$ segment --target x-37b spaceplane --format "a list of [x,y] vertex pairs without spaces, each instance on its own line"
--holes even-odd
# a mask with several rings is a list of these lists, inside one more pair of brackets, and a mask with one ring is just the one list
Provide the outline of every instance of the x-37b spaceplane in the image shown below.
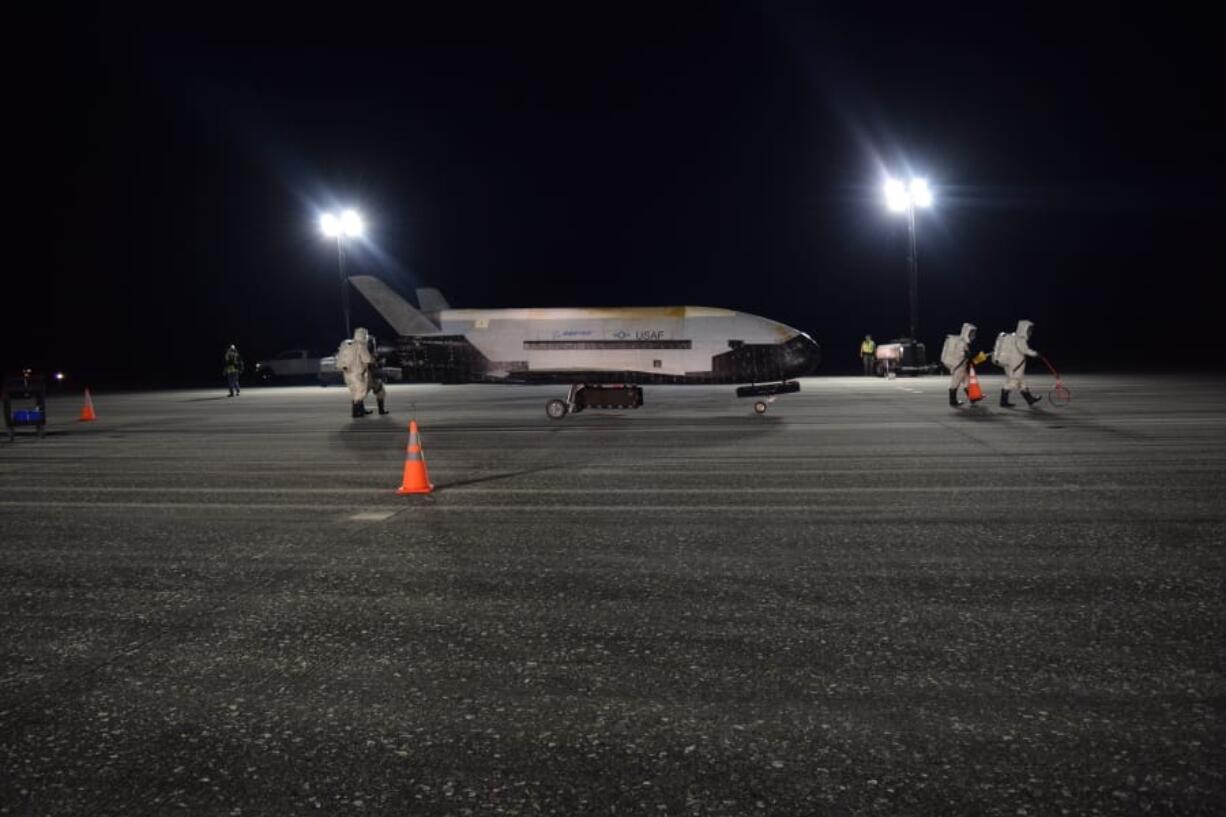
[[547,415],[557,420],[586,408],[637,408],[643,404],[643,384],[737,384],[736,396],[757,398],[753,408],[762,414],[778,395],[800,391],[793,378],[811,373],[820,361],[819,345],[807,334],[777,322],[743,312],[701,306],[592,308],[452,309],[436,289],[417,289],[418,309],[377,278],[354,275],[349,279],[398,335],[387,363],[400,367],[407,382],[558,384],[571,386],[566,397],[548,401]]

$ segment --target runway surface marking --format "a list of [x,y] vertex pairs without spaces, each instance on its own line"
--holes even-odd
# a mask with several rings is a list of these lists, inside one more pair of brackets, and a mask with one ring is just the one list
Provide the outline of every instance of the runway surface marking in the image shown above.
[[[732,512],[740,515],[819,512],[826,515],[849,512],[865,513],[869,517],[888,514],[898,511],[879,502],[824,504],[738,504],[730,503],[708,504],[646,504],[631,502],[620,504],[578,504],[558,503],[449,505],[424,500],[419,504],[411,504],[395,510],[392,514],[420,512],[539,514],[606,512],[658,512],[667,513],[698,512],[714,514]],[[318,504],[197,502],[32,502],[0,502],[0,508],[46,508],[106,510],[224,510],[275,511],[354,512],[354,505],[322,506]],[[1226,521],[1226,515],[1219,513],[1161,513],[1134,508],[1117,512],[1116,519],[1156,518],[1215,523]],[[1094,507],[1076,507],[1065,510],[1065,518],[1072,519],[1075,514],[1091,513],[1100,516],[1102,506]],[[930,508],[943,520],[948,511],[945,507]],[[910,508],[906,511],[913,515],[923,512],[924,508]]]
[[[829,487],[794,486],[766,487],[665,487],[637,488],[599,485],[587,488],[522,487],[490,488],[454,487],[439,485],[437,489],[448,494],[578,494],[601,493],[641,495],[664,494],[801,494],[861,494],[898,493],[999,492],[1001,485],[953,486],[851,486]],[[366,495],[385,492],[377,488],[247,488],[202,486],[165,488],[159,487],[123,487],[111,486],[84,488],[56,486],[9,486],[2,491],[45,493],[67,492],[75,494],[91,493],[238,494],[277,495]],[[1163,486],[1104,484],[1089,485],[1064,484],[1052,485],[1007,486],[1010,492],[1043,493],[1063,491],[1082,492],[1127,491],[1132,492],[1161,490]],[[1171,486],[1172,490],[1187,490],[1181,486]],[[386,493],[394,492],[394,486],[386,489]]]
[[[841,504],[836,507],[812,505],[741,505],[724,503],[713,505],[647,505],[636,503],[623,504],[583,505],[568,504],[498,505],[408,505],[394,512],[420,510],[456,512],[524,512],[533,513],[562,511],[573,512],[627,511],[696,512],[810,512],[819,510],[825,513],[844,510],[882,511],[879,503],[854,505]],[[0,502],[0,508],[35,508],[39,507],[121,509],[164,509],[181,510],[194,509],[332,511],[346,507],[295,504],[249,503],[100,502]]]

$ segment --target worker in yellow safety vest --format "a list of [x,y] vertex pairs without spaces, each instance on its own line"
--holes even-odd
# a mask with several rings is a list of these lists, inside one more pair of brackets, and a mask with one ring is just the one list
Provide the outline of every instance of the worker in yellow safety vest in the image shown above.
[[866,335],[860,346],[860,352],[863,364],[863,372],[865,376],[870,376],[874,373],[876,344],[870,335]]

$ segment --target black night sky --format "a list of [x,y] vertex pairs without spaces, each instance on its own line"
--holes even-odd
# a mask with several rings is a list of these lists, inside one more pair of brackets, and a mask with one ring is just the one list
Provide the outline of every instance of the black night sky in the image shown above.
[[967,4],[959,9],[737,4],[407,5],[200,7],[188,11],[49,8],[10,17],[5,70],[12,202],[19,210],[7,274],[0,368],[62,368],[80,379],[151,385],[219,381],[222,351],[234,341],[249,362],[292,345],[335,349],[341,324],[335,250],[316,230],[319,210],[344,202],[367,215],[371,242],[353,253],[350,270],[376,273],[403,292],[434,285],[460,307],[701,304],[754,312],[808,331],[823,345],[826,373],[851,370],[864,332],[882,340],[906,334],[905,221],[885,211],[880,190],[885,171],[929,177],[938,205],[919,217],[920,327],[931,352],[966,319],[987,339],[1024,317],[1037,322],[1033,345],[1069,369],[1221,365],[1223,322],[1210,282],[1222,274],[1223,127],[1220,53],[1207,20],[1154,18],[1154,13],[1031,12],[1018,4]]

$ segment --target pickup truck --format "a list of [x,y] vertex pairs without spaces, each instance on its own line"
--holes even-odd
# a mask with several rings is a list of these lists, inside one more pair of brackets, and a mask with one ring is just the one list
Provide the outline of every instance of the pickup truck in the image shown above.
[[266,383],[278,380],[300,379],[305,380],[319,378],[321,355],[307,349],[293,349],[280,352],[271,358],[257,362],[255,366],[256,375],[259,380]]

